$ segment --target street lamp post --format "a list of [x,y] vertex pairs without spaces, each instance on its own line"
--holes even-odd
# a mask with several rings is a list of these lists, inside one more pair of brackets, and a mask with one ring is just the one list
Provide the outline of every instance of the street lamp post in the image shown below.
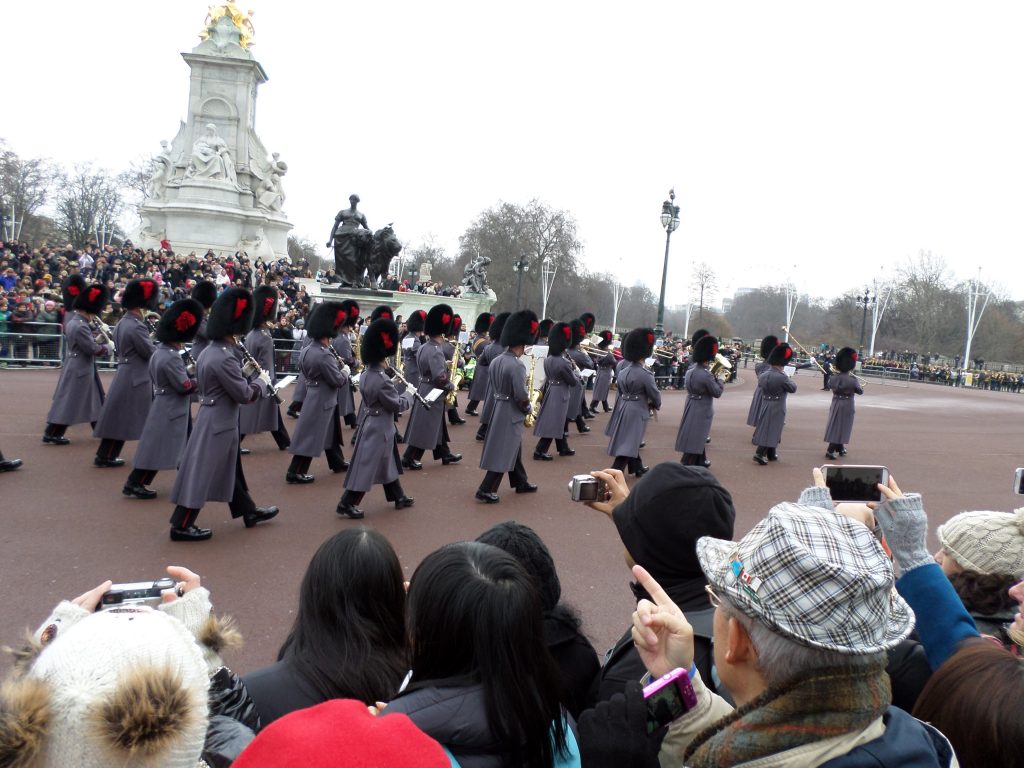
[[860,339],[858,353],[860,359],[863,355],[864,340],[866,327],[866,321],[868,309],[874,306],[877,301],[877,295],[872,294],[870,288],[866,288],[863,296],[857,295],[856,302],[863,310],[862,323],[860,335]]
[[522,278],[524,273],[528,272],[529,268],[529,261],[525,253],[513,262],[513,270],[518,273],[518,277],[516,301],[516,311],[519,311],[520,305]]
[[666,231],[666,242],[657,320],[655,328],[655,336],[661,338],[664,334],[664,319],[667,272],[671,233],[678,228],[680,221],[679,214],[680,208],[674,204],[675,196],[673,187],[669,194],[669,200],[664,201],[660,218],[662,225]]
[[408,270],[408,274],[412,290],[416,290],[416,282],[419,275],[419,270],[417,264],[412,263]]

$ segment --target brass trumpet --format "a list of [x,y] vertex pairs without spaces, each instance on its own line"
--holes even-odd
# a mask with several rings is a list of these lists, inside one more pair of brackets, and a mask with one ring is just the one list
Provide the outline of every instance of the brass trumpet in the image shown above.
[[[829,364],[832,370],[828,371],[818,362],[816,357],[807,350],[791,333],[787,326],[782,326],[782,330],[789,335],[790,340],[806,355],[823,374],[827,376],[838,372]],[[852,374],[862,385],[868,382],[856,374]]]
[[731,371],[732,365],[728,358],[721,354],[716,354],[713,363],[710,367],[710,373],[717,378],[726,371]]

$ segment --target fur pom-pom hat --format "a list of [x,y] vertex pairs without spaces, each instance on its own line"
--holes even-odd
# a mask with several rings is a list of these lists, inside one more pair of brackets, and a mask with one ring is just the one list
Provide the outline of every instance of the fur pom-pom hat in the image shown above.
[[203,307],[199,302],[193,299],[182,299],[174,303],[164,312],[157,324],[155,335],[157,340],[166,343],[189,343],[194,339],[198,331],[203,315]]
[[487,333],[490,326],[494,319],[494,314],[487,312],[483,312],[478,315],[474,324],[474,330],[478,335]]
[[501,336],[504,326],[508,319],[511,313],[507,312],[503,312],[496,315],[490,327],[488,332],[491,340],[496,342],[500,341]]
[[769,335],[762,338],[760,346],[760,356],[766,361],[771,352],[779,343],[779,339],[773,335]]
[[365,364],[370,365],[381,362],[394,355],[399,348],[398,331],[398,326],[393,320],[381,318],[371,323],[362,339],[360,349],[361,359]]
[[611,331],[606,329],[607,330],[603,330],[598,334],[601,340],[598,344],[598,347],[602,349],[607,349],[611,343],[614,337],[614,335]]
[[272,322],[277,318],[278,294],[276,287],[266,285],[260,285],[253,292],[254,311],[253,324],[253,329],[258,328],[268,322]]
[[86,286],[88,282],[79,274],[72,274],[65,279],[61,287],[63,303],[64,307],[69,311],[73,309],[75,302]]
[[454,314],[446,336],[450,339],[457,340],[458,337],[462,330],[462,317],[458,314]]
[[451,306],[446,304],[439,304],[432,307],[427,313],[424,332],[429,337],[433,337],[445,335],[449,330],[454,314]]
[[106,287],[99,283],[93,283],[84,287],[74,303],[74,309],[93,314],[99,314],[108,302],[109,296]]
[[576,319],[571,321],[570,322],[573,336],[571,346],[574,347],[581,343],[588,333],[585,321],[581,319]]
[[422,334],[425,326],[426,315],[426,311],[422,309],[418,309],[411,313],[406,323],[407,330],[415,335]]
[[708,362],[713,359],[718,353],[719,346],[717,338],[710,335],[706,335],[698,340],[694,345],[692,355],[693,362],[698,364]]
[[312,339],[333,338],[348,320],[348,313],[342,302],[327,301],[316,305],[307,320],[307,332]]
[[513,347],[523,345],[531,345],[536,342],[539,332],[539,321],[536,314],[531,310],[521,310],[510,315],[503,328],[500,344],[507,347]]
[[349,326],[354,326],[358,320],[360,315],[360,306],[355,300],[348,299],[341,301],[341,306],[344,310],[346,314],[346,319],[344,325]]
[[708,330],[702,328],[695,331],[691,339],[691,346],[695,346],[700,339],[711,334]]
[[548,356],[558,356],[563,354],[565,350],[571,346],[572,338],[572,328],[568,323],[562,322],[558,322],[553,324],[548,333]]
[[624,359],[633,362],[638,362],[650,357],[653,352],[655,337],[653,329],[649,328],[637,328],[629,332],[623,341],[622,347]]
[[766,359],[767,363],[772,366],[785,366],[790,362],[793,356],[793,348],[787,343],[781,342],[772,349]]
[[207,337],[212,340],[220,339],[230,336],[242,336],[250,330],[254,313],[254,304],[252,295],[247,289],[235,287],[226,290],[219,295],[210,308],[206,331]]
[[0,705],[0,765],[22,768],[105,768],[130,765],[139,768],[196,768],[202,752],[208,723],[208,670],[200,645],[179,620],[149,607],[130,607],[91,614],[63,632],[43,650],[22,677],[4,688]]
[[844,347],[837,352],[835,360],[835,366],[841,372],[848,372],[855,369],[858,358],[857,351],[850,347]]
[[121,305],[125,310],[142,309],[155,310],[160,298],[159,286],[154,279],[145,278],[128,281],[121,299]]
[[547,339],[551,329],[556,322],[550,318],[545,318],[540,321],[539,328],[539,339]]
[[587,334],[592,332],[596,323],[596,316],[590,312],[581,313],[580,319],[583,323]]
[[206,280],[201,280],[195,284],[191,292],[191,298],[196,299],[203,306],[205,310],[209,310],[212,306],[217,297],[217,287],[212,281]]
[[394,314],[392,308],[387,305],[380,305],[375,307],[371,314],[370,319],[371,324],[377,320],[381,319],[394,320]]

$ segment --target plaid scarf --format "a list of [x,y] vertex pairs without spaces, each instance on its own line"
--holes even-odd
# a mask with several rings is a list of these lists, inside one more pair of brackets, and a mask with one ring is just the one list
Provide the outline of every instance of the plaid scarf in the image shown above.
[[689,746],[684,757],[684,765],[701,768],[740,764],[833,737],[862,730],[883,714],[891,701],[890,682],[883,663],[856,670],[842,669],[818,670],[795,679],[778,688],[771,688],[699,734]]

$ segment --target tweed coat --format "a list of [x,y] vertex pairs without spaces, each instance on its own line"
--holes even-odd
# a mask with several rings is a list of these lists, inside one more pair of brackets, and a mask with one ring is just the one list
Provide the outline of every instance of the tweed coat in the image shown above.
[[760,447],[775,448],[780,443],[786,417],[786,401],[788,394],[797,390],[796,382],[780,370],[770,367],[758,377],[758,385],[762,392],[762,401],[753,438],[754,444]]
[[149,361],[148,373],[154,397],[149,409],[138,447],[135,452],[133,466],[138,469],[151,470],[176,469],[181,462],[186,446],[191,418],[190,395],[196,391],[196,381],[189,377],[178,350],[163,343],[159,343]]
[[479,375],[483,364],[483,372],[487,380],[487,384],[485,390],[483,400],[483,405],[479,419],[480,424],[484,425],[489,423],[490,416],[494,406],[494,400],[490,397],[491,387],[489,369],[490,364],[498,357],[505,352],[505,347],[493,341],[485,347],[481,357],[478,361],[478,364],[474,378]]
[[[585,383],[582,386],[576,389],[571,393],[567,416],[572,421],[582,414],[582,406],[585,394]],[[565,351],[580,370],[594,369],[595,367],[589,355],[581,350],[575,348],[571,348]]]
[[107,347],[96,342],[87,319],[76,311],[68,315],[64,327],[66,349],[63,367],[46,420],[49,424],[68,425],[97,421],[100,417],[104,394],[95,363],[95,356],[107,353]]
[[638,457],[652,407],[658,409],[661,404],[661,395],[655,383],[654,375],[640,363],[631,363],[622,368],[618,377],[618,396],[615,407],[606,430],[609,440],[607,451],[609,456]]
[[479,402],[485,400],[488,381],[488,367],[490,360],[484,360],[484,353],[490,343],[486,335],[481,335],[474,340],[472,348],[474,356],[477,362],[469,392],[469,400]]
[[494,404],[483,448],[479,467],[484,470],[505,473],[513,470],[520,452],[526,412],[529,408],[529,395],[526,388],[527,370],[513,352],[505,351],[490,363],[490,397]]
[[[747,426],[757,427],[757,419],[760,409],[763,392],[759,386],[755,386],[751,400],[746,422]],[[755,381],[763,373],[771,367],[766,361],[760,361],[754,365]]]
[[[278,404],[274,398],[261,391],[260,397],[253,403],[241,406],[240,411],[240,434],[246,435],[277,430],[280,416]],[[269,375],[272,383],[276,384],[277,380],[275,369],[273,338],[268,330],[261,328],[251,330],[245,337],[244,343],[249,352]]]
[[597,362],[597,374],[594,385],[592,395],[592,401],[603,402],[608,399],[614,368],[616,367],[616,361],[613,353],[607,351]]
[[339,422],[338,407],[339,391],[348,388],[349,378],[343,373],[333,353],[316,340],[300,352],[299,365],[304,374],[307,384],[306,398],[287,451],[293,455],[317,458],[325,448],[333,447],[334,425]]
[[115,327],[114,338],[117,353],[118,367],[94,430],[94,437],[116,440],[138,440],[141,436],[153,396],[148,367],[154,348],[147,325],[141,319],[130,313],[124,315]]
[[[331,344],[345,363],[349,366],[353,374],[358,373],[358,363],[355,357],[351,341],[348,334],[343,332],[333,338]],[[356,412],[353,386],[350,381],[338,390],[337,395],[339,410],[339,415],[343,418]]]
[[829,387],[833,392],[824,439],[825,442],[844,445],[850,442],[855,413],[854,396],[863,394],[863,390],[855,375],[848,373],[832,374],[829,380]]
[[359,436],[344,482],[344,489],[365,494],[376,484],[387,484],[397,479],[402,472],[400,458],[397,448],[395,417],[403,408],[402,392],[406,389],[404,384],[396,384],[388,377],[382,364],[374,364],[366,369],[360,381],[363,406],[358,430]]
[[[291,401],[297,403],[303,403],[306,396],[306,383],[305,378],[300,368],[295,384],[294,383]],[[300,346],[300,357],[302,351],[315,340],[307,335],[303,339]]]
[[570,362],[563,356],[548,356],[543,359],[545,375],[544,394],[539,414],[533,431],[534,437],[560,439],[564,434],[569,404],[574,390],[579,391],[581,387],[580,378],[575,372]]
[[[427,411],[418,400],[414,402],[409,422],[405,434],[405,442],[410,446],[424,450],[433,449],[442,442],[445,434],[444,427],[444,416],[446,409],[443,397],[439,397]],[[419,349],[417,355],[417,366],[420,382],[417,388],[420,395],[425,396],[434,388],[448,390],[450,383],[442,345],[434,340],[428,340]]]
[[723,392],[723,385],[702,365],[692,365],[685,375],[684,386],[688,394],[675,444],[675,450],[683,453],[700,454],[704,452],[707,438],[711,430],[714,413],[714,399],[720,397]]
[[235,471],[239,448],[238,413],[241,404],[254,401],[259,395],[261,387],[259,383],[250,383],[242,373],[240,360],[235,346],[221,339],[210,342],[197,360],[200,407],[192,434],[189,439],[170,497],[171,503],[191,509],[199,509],[208,501],[231,501],[234,492]]

